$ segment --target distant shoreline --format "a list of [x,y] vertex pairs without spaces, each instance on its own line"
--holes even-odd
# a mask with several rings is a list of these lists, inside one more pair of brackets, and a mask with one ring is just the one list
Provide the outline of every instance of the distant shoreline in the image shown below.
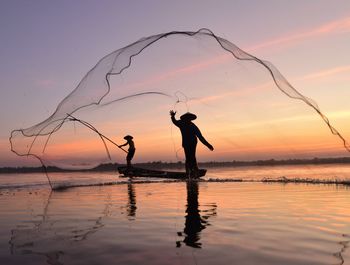
[[[214,161],[210,162],[200,162],[198,163],[200,167],[208,168],[213,167],[233,167],[256,166],[272,166],[295,165],[310,165],[333,164],[350,164],[350,157],[341,157],[339,158],[324,158],[302,159],[294,159],[278,160],[272,159],[266,160],[244,161],[236,161],[218,162]],[[115,171],[118,166],[122,166],[125,164],[111,163],[101,164],[93,168],[87,169],[63,169],[58,167],[50,166],[46,167],[46,172],[92,172],[111,171]],[[137,163],[133,164],[137,167],[151,168],[158,169],[173,169],[184,168],[184,163],[180,161],[180,162],[170,162],[154,161],[156,162]],[[0,174],[11,173],[45,173],[45,169],[42,167],[2,167],[0,170]]]

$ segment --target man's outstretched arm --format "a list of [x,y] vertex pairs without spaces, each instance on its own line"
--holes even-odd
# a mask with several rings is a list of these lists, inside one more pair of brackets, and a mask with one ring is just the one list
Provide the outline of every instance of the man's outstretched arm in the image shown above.
[[119,145],[119,147],[127,146],[128,144],[128,142],[124,143],[126,144]]
[[202,135],[199,129],[198,128],[197,126],[197,130],[196,135],[200,141],[212,151],[214,150],[214,148]]

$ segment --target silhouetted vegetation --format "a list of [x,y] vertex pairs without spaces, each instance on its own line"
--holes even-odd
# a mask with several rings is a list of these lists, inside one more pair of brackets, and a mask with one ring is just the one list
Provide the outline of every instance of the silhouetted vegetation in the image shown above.
[[[222,162],[218,162],[214,161],[210,162],[204,162],[198,163],[201,168],[220,167],[231,167],[254,166],[268,166],[291,165],[307,165],[330,164],[350,164],[350,157],[342,157],[338,158],[324,158],[302,159],[293,159],[279,160],[271,159],[267,160],[245,161],[235,161],[237,160]],[[112,171],[116,171],[118,166],[122,166],[124,164],[112,163],[108,163],[106,164],[101,164],[93,168],[87,169],[64,169],[52,166],[46,167],[47,172],[93,172]],[[134,166],[149,169],[184,169],[185,166],[183,162],[172,162],[152,161],[154,162],[138,163],[134,164]],[[44,173],[45,169],[42,167],[4,167],[0,169],[0,173]]]

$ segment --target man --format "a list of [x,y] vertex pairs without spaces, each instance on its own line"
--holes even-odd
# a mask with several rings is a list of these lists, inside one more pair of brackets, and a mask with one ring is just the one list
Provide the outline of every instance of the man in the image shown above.
[[172,122],[180,129],[182,137],[182,145],[184,149],[186,162],[186,174],[190,177],[198,177],[198,168],[196,158],[196,154],[197,138],[212,151],[214,150],[213,146],[207,142],[205,138],[202,135],[199,129],[192,121],[198,117],[196,115],[188,112],[184,114],[180,117],[180,121],[175,119],[176,112],[171,109],[170,114]]
[[128,153],[126,159],[127,163],[127,167],[131,167],[131,161],[135,153],[136,147],[135,149],[135,145],[132,139],[134,138],[130,135],[127,135],[123,138],[127,141],[125,144],[118,146],[121,147],[129,145]]

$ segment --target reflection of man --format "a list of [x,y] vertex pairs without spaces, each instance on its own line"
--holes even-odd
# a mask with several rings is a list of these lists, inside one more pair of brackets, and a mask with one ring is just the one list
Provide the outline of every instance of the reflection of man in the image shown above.
[[136,196],[133,184],[130,181],[128,184],[128,196],[127,213],[128,217],[132,218],[130,219],[134,219],[134,218],[136,214],[136,208],[137,210],[136,203]]
[[188,112],[184,114],[180,117],[180,120],[176,120],[175,115],[177,114],[172,109],[170,112],[172,122],[180,129],[182,137],[182,145],[184,149],[186,161],[186,172],[189,177],[198,177],[198,168],[196,158],[196,154],[197,138],[212,151],[214,150],[213,146],[209,143],[206,140],[202,135],[199,128],[191,121],[197,119],[196,115]]
[[[205,229],[209,222],[205,220],[210,216],[216,215],[216,205],[214,204],[212,209],[209,210],[207,216],[201,217],[199,208],[198,195],[198,181],[187,181],[187,207],[186,211],[187,215],[185,217],[185,227],[184,229],[185,237],[183,241],[186,245],[195,248],[201,248],[200,237],[200,232]],[[181,247],[181,242],[177,240],[177,247]],[[178,235],[182,236],[182,233],[178,233]]]

